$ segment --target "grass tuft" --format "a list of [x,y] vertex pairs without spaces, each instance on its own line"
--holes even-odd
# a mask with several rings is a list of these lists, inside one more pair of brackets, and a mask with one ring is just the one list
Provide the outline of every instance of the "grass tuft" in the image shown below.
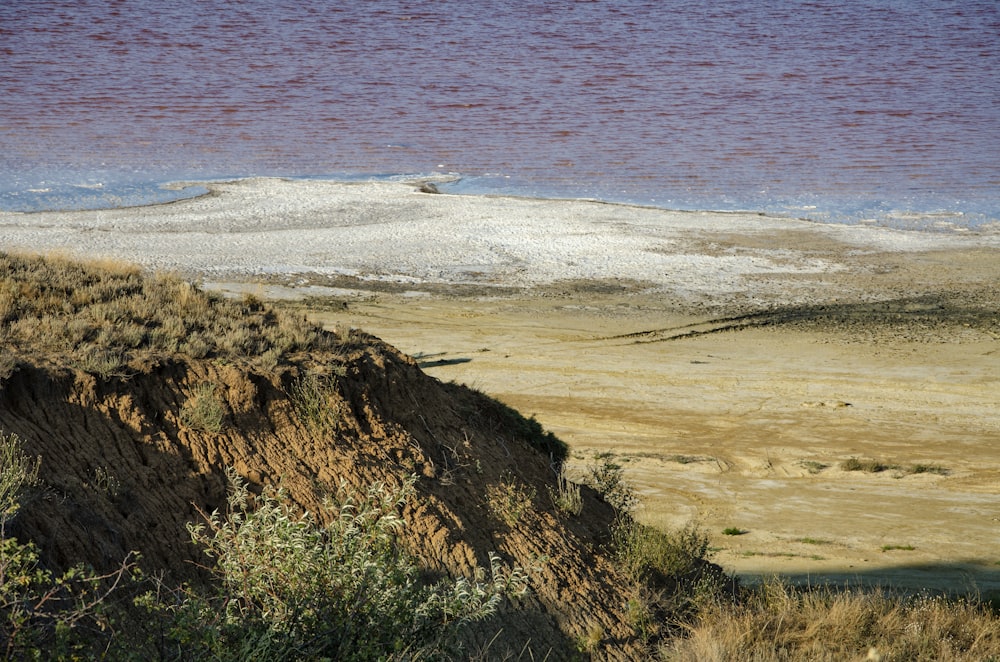
[[224,406],[221,400],[215,392],[215,384],[203,383],[194,388],[191,395],[183,404],[180,411],[180,420],[183,425],[189,428],[206,432],[217,433],[221,431],[225,414]]
[[860,459],[853,457],[842,462],[840,468],[845,471],[859,471],[867,473],[878,473],[895,468],[899,468],[895,465],[891,465],[874,459]]
[[892,470],[896,472],[895,477],[901,477],[914,474],[927,474],[946,475],[950,473],[948,469],[939,465],[918,463],[908,467],[898,464],[880,461],[875,459],[860,459],[853,457],[840,463],[840,468],[845,471],[859,471],[869,473],[880,473],[885,471]]
[[816,461],[802,461],[801,465],[811,474],[817,474],[828,468],[829,465]]
[[801,537],[797,541],[804,544],[817,545],[823,545],[832,544],[830,540],[814,538],[810,537]]
[[557,511],[566,515],[578,516],[582,513],[583,507],[583,500],[580,486],[567,478],[565,467],[562,467],[557,476],[557,487],[554,489],[549,485],[549,493],[553,503]]
[[299,378],[292,384],[289,394],[296,412],[301,422],[314,434],[320,436],[330,436],[335,432],[340,418],[336,395],[336,385],[333,380],[312,374],[308,374]]
[[512,476],[505,476],[500,483],[487,486],[486,491],[487,505],[490,511],[496,518],[512,527],[518,524],[522,519],[532,508],[536,492],[534,488],[519,481]]

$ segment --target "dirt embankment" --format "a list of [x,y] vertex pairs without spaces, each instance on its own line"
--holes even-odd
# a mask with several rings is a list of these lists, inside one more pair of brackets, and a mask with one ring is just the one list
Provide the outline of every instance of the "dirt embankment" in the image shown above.
[[663,292],[572,283],[536,293],[487,297],[365,291],[337,307],[316,298],[301,305],[319,322],[363,327],[417,358],[423,368],[439,379],[471,384],[537,419],[571,446],[571,467],[584,473],[597,457],[614,457],[642,497],[641,517],[655,525],[673,529],[693,519],[712,535],[713,561],[749,582],[776,574],[809,584],[880,584],[905,589],[996,595],[1000,587],[996,545],[1000,418],[1000,318],[997,298],[1000,261],[994,251],[968,253],[866,256],[850,270],[811,284],[809,301],[751,306],[738,302],[716,309],[678,306]]
[[[482,641],[487,643],[501,626],[504,634],[490,648],[517,651],[527,644],[536,654],[562,656],[575,649],[575,641],[597,630],[604,632],[604,658],[634,659],[641,656],[622,612],[628,599],[602,546],[614,513],[588,489],[582,518],[558,516],[546,489],[555,485],[551,459],[544,446],[555,442],[534,423],[474,390],[442,383],[424,374],[413,360],[373,338],[356,333],[339,356],[311,357],[267,371],[214,360],[162,359],[105,380],[77,370],[20,362],[0,384],[0,428],[23,438],[27,453],[40,456],[44,489],[29,499],[15,523],[17,537],[37,541],[46,563],[58,567],[82,560],[103,569],[118,564],[130,550],[140,550],[148,570],[165,570],[173,579],[194,578],[198,553],[186,534],[185,523],[225,504],[224,467],[231,466],[254,485],[281,482],[301,507],[318,512],[322,498],[345,480],[356,488],[416,473],[418,495],[407,508],[405,541],[431,573],[470,574],[474,565],[488,566],[488,552],[495,551],[509,564],[536,569],[531,596],[482,628]],[[304,426],[288,396],[293,382],[308,370],[335,380],[336,429],[320,435]],[[179,413],[185,401],[203,384],[213,384],[226,412],[220,433],[197,431],[184,424]],[[486,487],[507,481],[522,485],[534,495],[530,508],[514,526],[501,522],[487,507]]]

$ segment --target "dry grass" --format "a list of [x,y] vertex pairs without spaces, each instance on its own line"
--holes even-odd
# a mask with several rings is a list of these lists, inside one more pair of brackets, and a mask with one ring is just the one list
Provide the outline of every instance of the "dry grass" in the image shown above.
[[212,433],[217,433],[221,431],[225,416],[225,408],[220,398],[215,392],[215,385],[208,383],[202,383],[193,389],[191,396],[185,401],[180,410],[180,421],[186,427]]
[[270,370],[292,353],[333,348],[337,340],[300,316],[278,313],[249,295],[239,302],[208,294],[176,275],[146,277],[133,265],[108,261],[82,262],[59,257],[46,258],[0,252],[0,371],[0,377],[23,357],[43,357],[103,376],[126,373],[130,363],[181,354],[196,358],[215,358],[252,363]]
[[583,507],[583,499],[580,486],[570,480],[567,476],[565,467],[563,465],[556,476],[557,488],[548,487],[550,497],[558,512],[567,515],[578,516],[582,513]]
[[514,527],[520,522],[524,515],[533,509],[533,504],[536,493],[535,488],[524,483],[510,475],[506,475],[499,483],[487,486],[486,491],[487,505],[490,511],[495,517],[509,526]]
[[863,660],[937,660],[951,662],[1000,660],[1000,618],[981,604],[925,596],[909,598],[862,590],[800,590],[776,581],[762,586],[739,605],[715,604],[703,610],[684,638],[675,639],[661,650],[662,659],[680,661],[775,662]]
[[897,478],[913,474],[922,474],[926,473],[940,475],[946,475],[950,473],[948,469],[939,465],[920,463],[906,466],[874,459],[860,459],[853,457],[840,463],[840,468],[845,471],[858,471],[868,473],[879,473],[892,470]]
[[293,383],[289,392],[290,397],[300,420],[314,435],[323,438],[332,436],[336,431],[340,413],[337,407],[337,396],[336,383],[333,378],[323,377],[312,374],[302,376]]

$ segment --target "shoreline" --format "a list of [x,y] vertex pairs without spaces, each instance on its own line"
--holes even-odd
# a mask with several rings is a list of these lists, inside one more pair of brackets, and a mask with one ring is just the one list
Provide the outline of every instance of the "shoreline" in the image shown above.
[[[440,188],[440,192],[448,195],[506,199],[539,200],[558,202],[587,202],[679,213],[740,214],[763,216],[821,224],[884,228],[910,232],[1000,234],[1000,219],[980,210],[972,201],[969,208],[953,208],[936,205],[914,208],[910,202],[899,201],[895,205],[882,201],[871,200],[865,213],[858,199],[832,196],[823,205],[814,199],[799,204],[749,203],[740,208],[732,205],[714,206],[707,200],[670,205],[658,204],[653,200],[593,196],[583,191],[572,193],[556,188],[546,192],[532,191],[529,186],[500,187],[474,183],[478,180],[490,181],[487,176],[464,176],[454,172],[426,173],[355,173],[291,175],[287,174],[189,177],[181,176],[160,180],[43,184],[33,188],[0,192],[0,213],[73,213],[79,211],[104,211],[136,209],[166,205],[207,195],[214,185],[253,180],[278,180],[294,182],[323,182],[346,185],[369,183],[419,185],[429,183]],[[18,209],[7,207],[23,197],[22,208],[27,201],[34,200],[32,207]]]
[[681,212],[604,202],[421,193],[418,183],[382,182],[345,183],[322,180],[245,179],[211,184],[205,195],[144,207],[66,212],[0,213],[0,246],[129,260],[152,270],[171,270],[215,280],[263,278],[297,274],[419,286],[465,286],[530,289],[563,281],[627,281],[641,288],[662,290],[703,303],[706,299],[746,295],[751,288],[764,298],[795,300],[796,280],[823,279],[825,275],[857,269],[865,255],[1000,249],[1000,233],[936,233],[831,224],[734,212]]
[[[307,182],[263,179],[218,183],[208,195],[153,207],[64,213],[0,214],[0,249],[61,253],[83,258],[128,260],[153,271],[178,271],[228,295],[281,299],[329,327],[357,326],[402,349],[435,377],[469,384],[536,418],[570,445],[577,474],[604,452],[621,463],[647,505],[643,516],[653,523],[676,526],[691,518],[707,527],[723,568],[749,578],[775,573],[802,578],[860,579],[944,590],[972,583],[985,592],[1000,591],[995,505],[1000,488],[1000,236],[928,233],[823,224],[749,214],[667,211],[602,203],[420,193],[415,184]],[[842,469],[850,457],[878,460],[897,468],[872,474]],[[731,526],[748,532],[742,536],[722,535]]]

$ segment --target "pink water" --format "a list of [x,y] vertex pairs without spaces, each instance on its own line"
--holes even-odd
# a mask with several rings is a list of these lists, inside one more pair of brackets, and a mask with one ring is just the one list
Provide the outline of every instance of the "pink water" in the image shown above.
[[872,218],[904,226],[907,218],[942,218],[972,228],[1000,218],[1000,4],[993,0],[735,1],[718,3],[631,0],[540,2],[517,0],[411,2],[376,0],[364,2],[109,0],[35,1],[0,0],[0,208],[28,208],[127,204],[156,194],[154,185],[165,180],[263,174],[342,176],[457,173],[464,178],[453,190],[604,198],[683,208],[758,209],[847,223]]

